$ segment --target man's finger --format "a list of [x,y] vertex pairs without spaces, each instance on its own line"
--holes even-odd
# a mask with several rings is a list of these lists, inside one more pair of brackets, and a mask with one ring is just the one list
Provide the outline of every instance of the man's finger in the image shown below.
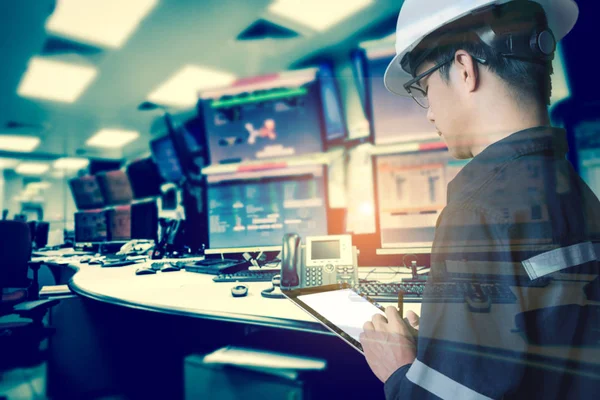
[[386,327],[389,332],[405,336],[413,336],[408,326],[404,320],[400,316],[396,308],[392,306],[388,306],[385,310],[389,322]]
[[387,327],[388,321],[385,316],[384,316],[380,314],[375,314],[372,318],[372,322],[374,326],[377,330],[383,330]]
[[363,326],[363,330],[364,332],[373,331],[376,329],[371,321],[366,321]]
[[387,319],[390,323],[394,322],[395,323],[403,322],[396,307],[392,306],[389,306],[385,308],[385,312]]
[[418,329],[420,319],[418,315],[412,311],[407,311],[406,316],[410,324],[413,328]]

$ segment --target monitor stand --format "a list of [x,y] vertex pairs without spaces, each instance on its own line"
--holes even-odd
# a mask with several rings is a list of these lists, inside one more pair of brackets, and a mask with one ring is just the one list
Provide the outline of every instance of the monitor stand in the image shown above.
[[427,275],[419,275],[417,271],[417,267],[416,262],[413,262],[410,267],[412,275],[412,277],[410,278],[403,278],[402,281],[404,283],[423,283],[427,282]]

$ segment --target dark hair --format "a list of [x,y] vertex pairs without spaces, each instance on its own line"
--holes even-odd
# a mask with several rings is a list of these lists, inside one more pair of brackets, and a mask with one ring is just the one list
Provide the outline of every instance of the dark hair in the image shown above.
[[449,73],[456,51],[463,50],[469,53],[472,57],[486,60],[486,67],[502,79],[508,86],[517,101],[522,102],[530,99],[549,106],[552,89],[551,78],[553,71],[552,62],[541,62],[510,57],[504,57],[479,39],[474,30],[484,25],[492,24],[496,32],[508,31],[529,34],[535,29],[548,27],[545,14],[542,8],[538,3],[531,1],[513,1],[478,14],[462,18],[427,36],[411,54],[411,59],[438,64],[449,60],[453,60],[439,70],[444,82],[449,82]]

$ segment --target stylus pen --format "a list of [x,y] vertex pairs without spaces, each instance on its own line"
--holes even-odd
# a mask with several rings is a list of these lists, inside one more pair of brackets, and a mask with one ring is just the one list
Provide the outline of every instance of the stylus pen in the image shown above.
[[403,316],[403,298],[404,292],[400,291],[398,294],[398,311],[401,317]]

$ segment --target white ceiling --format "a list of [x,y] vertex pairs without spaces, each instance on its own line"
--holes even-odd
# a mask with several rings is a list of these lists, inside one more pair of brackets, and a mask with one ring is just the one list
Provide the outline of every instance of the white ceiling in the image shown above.
[[[104,50],[94,55],[62,54],[50,56],[55,59],[94,65],[98,68],[98,76],[78,100],[71,104],[23,98],[15,94],[30,57],[39,56],[48,37],[43,27],[55,0],[30,0],[8,1],[1,0],[0,5],[0,53],[3,61],[0,65],[0,134],[30,134],[42,137],[42,143],[32,154],[24,155],[31,158],[49,156],[76,156],[111,158],[129,158],[147,152],[151,125],[158,113],[137,111],[137,107],[154,90],[185,65],[196,65],[224,71],[242,77],[278,72],[287,69],[296,62],[322,50],[344,53],[364,39],[363,33],[377,29],[377,25],[396,15],[402,4],[402,0],[376,0],[373,5],[324,32],[312,32],[301,28],[303,35],[293,39],[237,42],[235,37],[256,20],[265,16],[271,0],[159,0],[158,4],[142,22],[122,48]],[[140,131],[141,138],[121,150],[104,151],[85,146],[85,141],[102,128],[117,128]],[[16,121],[37,126],[8,130],[4,128],[7,121]],[[300,27],[287,25],[295,29]]]

